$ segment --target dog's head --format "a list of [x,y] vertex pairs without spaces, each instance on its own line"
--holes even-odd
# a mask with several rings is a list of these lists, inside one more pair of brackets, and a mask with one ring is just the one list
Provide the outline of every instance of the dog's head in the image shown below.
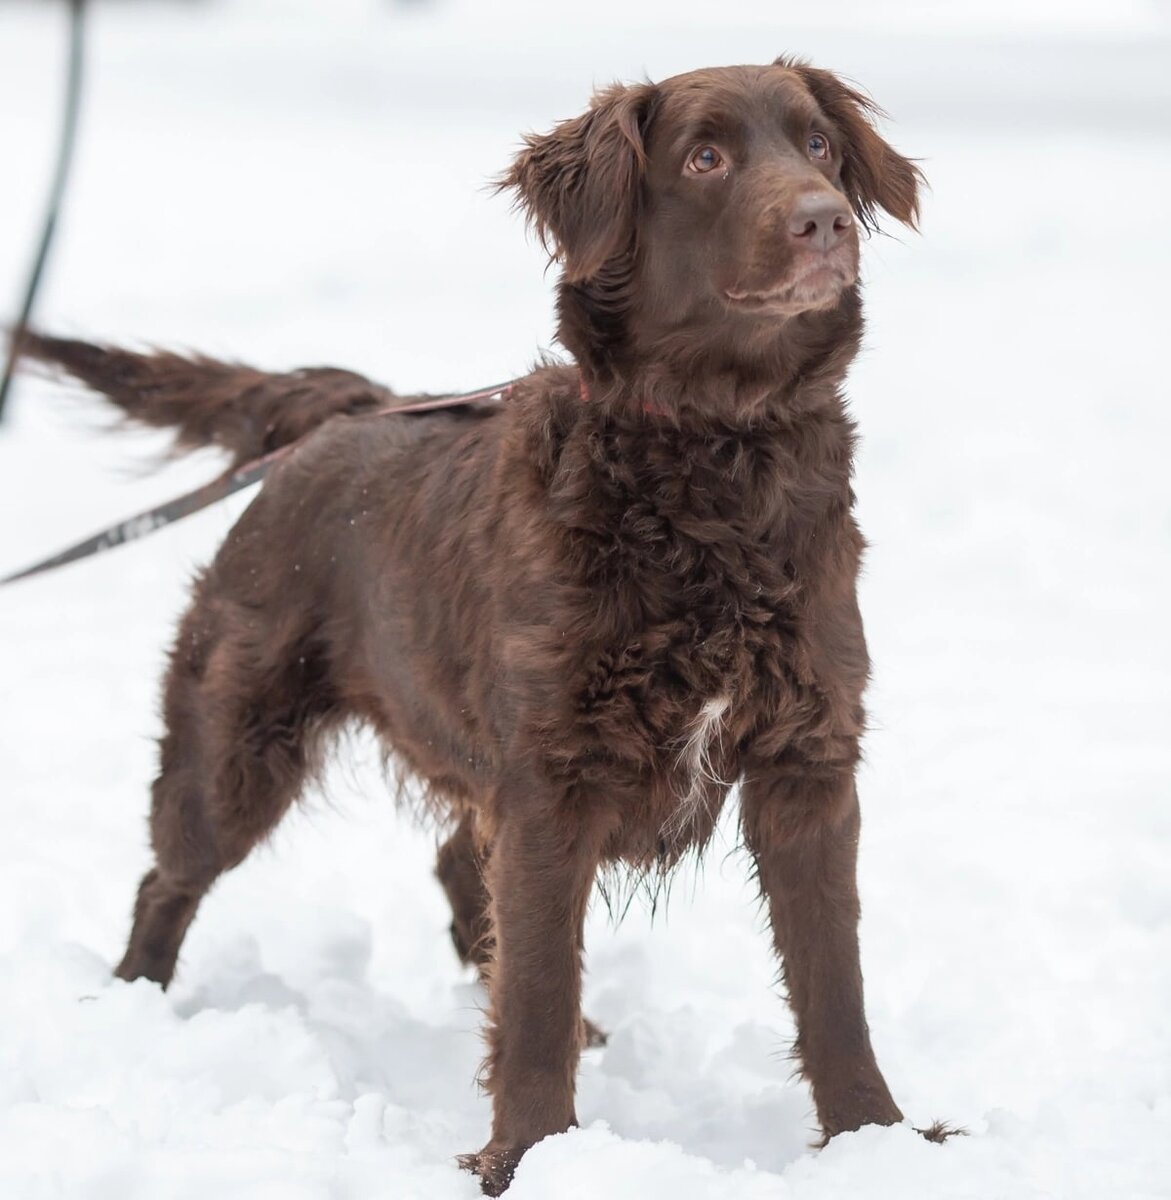
[[629,317],[662,331],[697,326],[773,323],[801,313],[834,307],[858,275],[859,226],[874,229],[879,209],[912,228],[918,216],[919,169],[882,139],[874,126],[875,104],[831,73],[783,58],[772,65],[700,70],[655,84],[616,85],[598,93],[585,114],[557,125],[549,134],[531,136],[504,178],[553,258],[562,263],[564,284],[603,294],[621,292]]

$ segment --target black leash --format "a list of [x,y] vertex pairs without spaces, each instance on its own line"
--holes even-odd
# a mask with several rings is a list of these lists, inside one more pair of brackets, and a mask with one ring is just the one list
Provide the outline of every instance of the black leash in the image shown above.
[[[52,556],[0,579],[0,586],[16,582],[139,539],[198,511],[262,479],[277,462],[300,444],[299,440],[249,462],[196,489],[116,523]],[[504,401],[517,381],[513,381],[466,393],[386,408],[369,415],[413,414],[467,406],[482,401]]]
[[26,291],[22,308],[11,337],[3,375],[0,379],[0,419],[2,419],[5,405],[19,355],[22,336],[27,328],[57,223],[74,148],[81,93],[83,66],[85,0],[70,0],[70,49],[64,115],[57,161],[43,231]]

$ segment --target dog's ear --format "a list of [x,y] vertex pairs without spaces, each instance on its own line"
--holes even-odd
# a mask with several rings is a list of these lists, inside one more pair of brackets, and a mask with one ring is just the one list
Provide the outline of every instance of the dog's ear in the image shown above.
[[589,109],[579,117],[561,122],[548,134],[526,136],[524,149],[517,155],[510,169],[498,180],[498,189],[514,189],[519,205],[553,259],[562,263],[567,282],[580,282],[596,274],[608,260],[633,247],[646,158],[642,130],[654,92],[653,85],[614,85],[595,94]]
[[875,119],[886,115],[869,97],[845,83],[831,72],[786,58],[780,58],[775,62],[797,74],[809,89],[826,115],[831,118],[844,135],[842,185],[861,223],[869,230],[877,229],[877,209],[881,209],[911,228],[917,227],[919,212],[919,189],[925,182],[923,174],[913,162],[900,154],[880,136],[875,127]]

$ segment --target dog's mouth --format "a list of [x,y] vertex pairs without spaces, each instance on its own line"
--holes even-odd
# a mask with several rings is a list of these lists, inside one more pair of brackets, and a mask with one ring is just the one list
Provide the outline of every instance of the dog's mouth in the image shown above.
[[834,257],[820,255],[798,265],[778,286],[760,289],[741,287],[726,288],[723,294],[728,303],[738,309],[791,315],[832,306],[837,300],[843,290],[855,282],[857,274],[853,264]]

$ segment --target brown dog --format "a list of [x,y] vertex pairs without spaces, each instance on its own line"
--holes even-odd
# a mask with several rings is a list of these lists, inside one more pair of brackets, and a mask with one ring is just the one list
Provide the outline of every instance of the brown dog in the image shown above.
[[218,443],[242,461],[313,432],[273,473],[199,581],[172,654],[165,689],[166,727],[150,822],[157,864],[142,881],[121,977],[170,981],[184,934],[206,889],[271,831],[320,762],[326,736],[355,717],[373,725],[456,829],[438,857],[460,955],[483,968],[492,997],[486,1079],[495,1104],[491,1140],[463,1161],[498,1195],[527,1147],[574,1124],[574,1078],[583,1036],[580,989],[584,910],[600,865],[663,873],[706,844],[733,782],[740,781],[742,830],[768,910],[799,1032],[796,1049],[825,1135],[902,1120],[871,1053],[859,968],[855,866],[860,816],[854,788],[868,659],[854,590],[863,543],[851,513],[852,428],[839,388],[860,341],[859,226],[872,226],[878,209],[913,226],[920,173],[874,131],[871,102],[827,72],[782,59],[775,64],[704,71],[599,93],[586,113],[528,141],[504,179],[561,266],[559,337],[578,365],[539,367],[500,406],[417,417],[374,415],[392,394],[344,371],[271,375],[223,364],[31,336],[25,350],[70,371],[144,423],[176,427],[181,447]]

